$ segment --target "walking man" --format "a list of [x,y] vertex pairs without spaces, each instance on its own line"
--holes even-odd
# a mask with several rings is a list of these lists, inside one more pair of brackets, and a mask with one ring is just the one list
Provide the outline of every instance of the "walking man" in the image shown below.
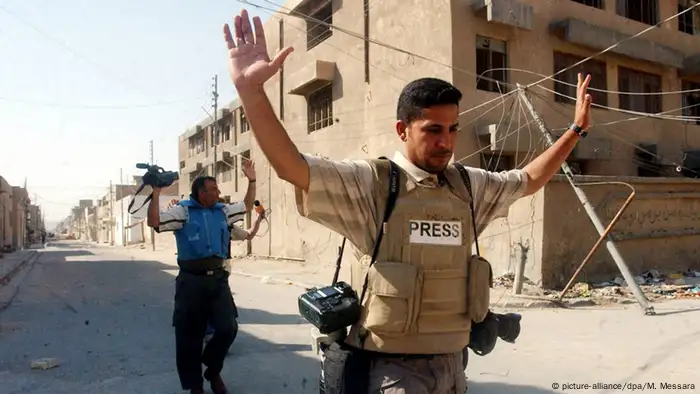
[[[224,35],[229,54],[229,71],[257,142],[279,177],[295,186],[298,210],[302,216],[321,224],[345,237],[356,246],[362,256],[353,264],[351,284],[361,302],[362,312],[345,337],[325,350],[324,378],[326,393],[461,394],[467,389],[461,351],[468,345],[472,323],[481,323],[486,316],[492,275],[490,264],[478,255],[472,255],[472,246],[478,235],[490,222],[519,198],[535,193],[553,177],[588,127],[591,96],[586,93],[591,76],[579,77],[574,122],[556,143],[523,168],[497,173],[450,163],[458,137],[459,105],[463,94],[449,82],[433,78],[422,78],[408,83],[399,95],[395,131],[404,145],[403,152],[397,151],[391,161],[382,159],[337,161],[301,154],[279,121],[263,89],[263,84],[276,73],[293,49],[285,48],[270,61],[261,20],[254,17],[252,26],[247,11],[235,17],[233,33],[224,25]],[[390,191],[398,190],[398,199],[390,217],[385,216]],[[389,184],[390,174],[398,175],[398,183]]]
[[[228,349],[235,339],[237,311],[228,282],[229,273],[224,269],[224,260],[229,257],[230,240],[252,239],[253,231],[246,231],[234,224],[243,219],[246,212],[252,210],[255,197],[256,173],[252,161],[245,161],[243,171],[249,182],[244,201],[226,205],[218,202],[220,193],[215,178],[206,176],[196,178],[192,183],[190,198],[163,212],[158,212],[160,189],[154,188],[152,200],[148,208],[147,224],[158,232],[173,231],[176,239],[179,271],[176,281],[173,321],[176,339],[176,362],[182,388],[196,394],[203,394],[202,363],[207,367],[203,375],[209,382],[214,394],[229,393],[220,374]],[[202,352],[203,341],[208,321],[214,329],[214,334]]]

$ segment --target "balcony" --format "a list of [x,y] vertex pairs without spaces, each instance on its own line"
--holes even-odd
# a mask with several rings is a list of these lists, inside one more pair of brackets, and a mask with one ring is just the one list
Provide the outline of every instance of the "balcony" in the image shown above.
[[488,22],[515,27],[526,30],[532,30],[534,13],[532,5],[524,4],[516,0],[473,0],[471,4],[472,9],[476,15],[485,17]]
[[190,160],[190,161],[186,163],[186,166],[179,172],[182,174],[186,174],[191,173],[196,171],[197,172],[201,171],[203,167],[203,163],[198,161]]
[[[479,124],[475,126],[475,132],[480,138],[485,140],[486,144],[490,144],[489,150],[492,152],[511,153],[520,152],[526,153],[531,148],[529,142],[529,136],[523,136],[523,132],[514,132],[513,128],[509,129],[507,121],[500,124]],[[539,140],[539,135],[535,137]],[[520,133],[520,139],[517,138]]]
[[[555,22],[550,25],[550,33],[570,43],[598,50],[603,50],[621,41],[629,38],[631,36],[610,29],[594,25],[575,18],[569,18]],[[610,52],[636,59],[681,69],[684,67],[685,56],[682,52],[640,37],[623,42],[610,50]]]
[[305,96],[321,88],[330,84],[334,81],[336,70],[336,66],[335,62],[316,60],[315,62],[304,67],[290,77],[290,82],[293,81],[297,83],[291,85],[295,86],[288,92],[291,94]]

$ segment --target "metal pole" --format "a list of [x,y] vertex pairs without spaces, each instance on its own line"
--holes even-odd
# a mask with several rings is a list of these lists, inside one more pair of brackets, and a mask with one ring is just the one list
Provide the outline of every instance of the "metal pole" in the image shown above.
[[[638,303],[646,315],[654,315],[655,311],[637,284],[610,236],[606,236],[605,244],[611,256],[618,267],[623,277],[631,289]],[[601,236],[605,234],[605,228],[585,194],[574,182],[573,174],[567,162],[563,162],[561,167],[567,179],[596,229]],[[536,111],[523,85],[518,84],[519,96],[522,101],[525,105],[540,129],[548,145],[552,146],[555,142],[551,133],[547,128],[545,123]]]
[[214,122],[212,126],[212,133],[213,155],[213,176],[216,180],[217,174],[217,142],[218,110],[218,75],[213,76],[213,100]]
[[[154,157],[153,140],[151,140],[150,143],[150,164],[153,165],[154,163]],[[152,243],[152,251],[155,251],[155,232],[153,228],[151,228],[150,231]]]

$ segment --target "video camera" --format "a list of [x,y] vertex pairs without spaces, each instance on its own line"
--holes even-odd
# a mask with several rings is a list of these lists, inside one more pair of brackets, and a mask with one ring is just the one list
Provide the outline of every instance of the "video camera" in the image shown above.
[[179,175],[178,172],[169,171],[165,171],[162,167],[145,163],[137,163],[136,167],[140,169],[146,169],[147,171],[142,178],[143,185],[148,185],[157,188],[164,188],[169,186],[179,179]]
[[[140,169],[147,169],[146,173],[142,177],[142,184],[135,193],[134,197],[139,194],[147,184],[153,188],[164,188],[169,186],[179,179],[179,175],[177,172],[169,171],[165,171],[162,167],[145,163],[137,163],[136,167]],[[137,212],[147,204],[152,199],[153,195],[152,192],[144,201],[142,205],[136,210],[132,211],[132,208],[135,202],[135,198],[132,199],[127,209],[130,214],[133,214]]]

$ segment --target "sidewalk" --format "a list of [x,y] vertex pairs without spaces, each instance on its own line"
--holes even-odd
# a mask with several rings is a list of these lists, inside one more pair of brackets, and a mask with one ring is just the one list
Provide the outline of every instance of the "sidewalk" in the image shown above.
[[[331,283],[335,269],[334,261],[324,265],[287,260],[278,260],[252,257],[236,257],[231,260],[231,274],[236,275],[257,278],[266,283],[276,283],[295,286],[301,288],[318,287],[327,285]],[[559,308],[560,306],[543,297],[512,294],[512,288],[497,286],[491,290],[490,300],[492,309],[497,310],[509,310],[531,308]],[[143,249],[135,247],[128,247],[122,249],[130,252],[140,260],[155,260],[169,265],[176,266],[176,255],[174,250],[157,250]],[[590,298],[571,298],[563,300],[561,304],[566,307],[580,307],[610,304],[629,303],[629,300],[621,299],[594,300]],[[338,280],[349,282],[350,278],[349,262],[345,262],[341,268]]]
[[39,253],[37,250],[28,249],[14,252],[9,254],[4,254],[3,258],[0,258],[0,286],[6,285],[22,268],[31,258]]

